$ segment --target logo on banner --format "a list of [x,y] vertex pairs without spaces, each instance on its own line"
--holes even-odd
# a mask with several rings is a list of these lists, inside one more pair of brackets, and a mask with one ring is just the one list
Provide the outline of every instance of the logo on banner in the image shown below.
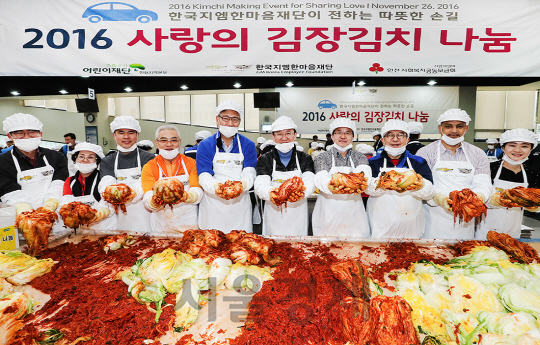
[[243,70],[250,69],[252,65],[234,65],[235,69],[239,69]]
[[337,105],[328,100],[323,100],[318,103],[318,108],[321,109],[329,108],[332,109],[336,109],[337,107]]
[[102,21],[137,21],[141,23],[148,23],[152,21],[156,21],[158,17],[157,13],[147,10],[142,10],[130,4],[119,2],[106,2],[93,5],[87,8],[81,18],[87,18],[92,23],[98,23]]
[[378,63],[374,63],[369,69],[369,71],[374,72],[377,74],[379,73],[377,72],[383,72],[384,70],[384,68]]
[[135,71],[140,70],[145,70],[145,67],[141,64],[133,63],[135,64],[130,64],[129,67],[134,69]]

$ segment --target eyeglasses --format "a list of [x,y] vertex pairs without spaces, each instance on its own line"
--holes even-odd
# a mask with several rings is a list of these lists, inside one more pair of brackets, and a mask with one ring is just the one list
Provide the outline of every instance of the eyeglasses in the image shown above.
[[87,160],[85,161],[92,162],[96,162],[97,158],[97,157],[92,155],[88,156],[78,155],[76,159],[76,161],[77,161],[81,162]]
[[177,138],[173,138],[169,140],[164,138],[161,138],[156,140],[161,144],[168,144],[166,143],[171,142],[173,144],[177,144],[181,141]]
[[396,137],[399,139],[403,139],[407,137],[407,134],[405,133],[398,133],[397,135],[393,133],[387,133],[389,134],[385,134],[385,138],[392,139],[394,139]]
[[239,124],[241,120],[241,118],[237,117],[222,116],[218,115],[224,122],[229,123],[227,122],[232,122],[234,124]]
[[345,136],[351,136],[354,134],[350,131],[344,132],[338,131],[333,133],[335,134],[334,135],[340,136],[344,135]]
[[295,132],[293,131],[289,132],[283,133],[275,133],[273,134],[274,136],[279,138],[288,137],[293,137],[295,136]]
[[39,136],[40,135],[40,131],[38,130],[18,130],[20,131],[16,131],[10,132],[11,136],[15,139],[20,139],[26,137],[24,136],[28,136],[30,138],[35,138]]

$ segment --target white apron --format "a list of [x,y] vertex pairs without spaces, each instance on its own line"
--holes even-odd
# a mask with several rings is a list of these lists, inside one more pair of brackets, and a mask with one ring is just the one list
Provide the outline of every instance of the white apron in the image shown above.
[[[453,212],[446,211],[443,207],[424,204],[426,220],[426,226],[423,238],[430,239],[474,239],[475,222],[474,219],[467,223],[461,221],[456,217],[455,225]],[[452,191],[458,191],[471,186],[473,180],[475,169],[470,162],[464,146],[462,148],[467,161],[440,161],[440,150],[441,144],[439,140],[437,150],[437,160],[432,169],[433,180],[436,192],[448,195]]]
[[[191,229],[198,229],[197,213],[198,215],[197,205],[189,203],[182,202],[171,207],[167,205],[161,210],[152,212],[150,218],[152,233],[183,233],[184,230]],[[174,178],[183,183],[185,192],[188,193],[190,189],[189,180],[189,175],[183,159],[180,158],[185,174],[181,175],[177,175],[179,170],[180,164],[175,176],[167,177],[159,165],[160,179],[170,179]]]
[[[286,207],[283,205],[279,207],[274,204],[270,201],[265,202],[263,214],[263,224],[262,235],[269,235],[294,236],[308,236],[308,206],[307,199],[305,198],[293,203],[288,202]],[[285,181],[295,176],[301,177],[302,173],[297,154],[296,157],[296,170],[284,172],[276,171],[276,160],[273,161],[272,182],[273,187],[278,188]]]
[[[312,216],[313,236],[327,236],[356,237],[368,238],[370,235],[369,225],[361,194],[334,194],[320,193],[317,199]],[[350,160],[351,166],[345,166],[335,167],[335,157],[332,154],[332,166],[329,172],[330,175],[339,172],[339,173],[348,174],[352,172],[354,168],[354,164],[351,157]]]
[[[239,197],[228,200],[223,199],[214,194],[204,193],[199,206],[199,229],[216,229],[228,234],[231,230],[243,230],[247,232],[252,232],[252,207],[249,194],[245,190]],[[243,163],[244,159],[239,137],[237,136],[239,148],[239,153],[233,153],[219,152],[217,145],[213,162],[214,179],[215,177],[219,183],[223,183],[228,180],[235,181],[239,181],[244,167]]]
[[[130,202],[126,204],[127,215],[125,214],[118,208],[117,225],[118,230],[133,231],[143,233],[147,233],[151,231],[150,220],[150,214],[144,206],[142,199],[137,202]],[[123,183],[133,188],[138,187],[142,190],[141,178],[142,166],[141,168],[140,156],[137,147],[137,166],[133,168],[123,169],[118,169],[118,159],[120,152],[116,154],[114,170],[117,184]]]
[[[495,230],[498,232],[507,234],[515,238],[520,238],[521,234],[521,227],[523,219],[523,209],[520,207],[515,207],[511,208],[488,208],[486,217],[482,220],[477,229],[475,235],[475,239],[486,240],[487,233],[491,230]],[[528,186],[528,180],[522,164],[521,166],[524,182],[522,183],[511,182],[499,179],[502,169],[503,164],[501,160],[501,164],[494,179],[493,184],[497,192],[507,189],[514,188],[520,186],[527,188]]]
[[[367,204],[367,212],[371,229],[371,238],[407,238],[416,239],[421,238],[424,230],[425,222],[422,201],[415,198],[408,193],[399,193],[395,191],[389,191],[378,197],[369,197]],[[388,172],[392,170],[401,173],[412,170],[411,168],[387,168],[385,158],[384,165],[378,176],[380,178],[382,172]],[[407,162],[408,167],[412,166],[408,157]]]
[[[76,167],[75,168],[75,164],[72,159],[73,151],[68,151],[67,150],[66,158],[67,156],[68,165],[69,177],[74,176],[77,171],[78,171]],[[69,148],[67,149],[69,150]]]

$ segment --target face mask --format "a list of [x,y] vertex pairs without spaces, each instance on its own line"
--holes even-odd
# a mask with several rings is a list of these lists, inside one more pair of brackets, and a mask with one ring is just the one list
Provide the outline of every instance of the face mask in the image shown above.
[[163,157],[165,159],[171,160],[177,157],[179,153],[179,149],[177,148],[178,149],[168,150],[159,150],[159,155]]
[[232,137],[236,135],[238,131],[238,127],[222,126],[219,127],[219,132],[224,136],[228,138]]
[[342,147],[334,143],[333,146],[338,152],[345,152],[352,148],[352,144],[350,144],[344,147]]
[[91,163],[87,164],[79,163],[75,163],[74,165],[75,167],[79,172],[84,174],[93,172],[97,167],[97,163]]
[[283,153],[287,153],[295,146],[293,141],[288,143],[284,143],[276,144],[276,149]]
[[124,148],[119,145],[117,145],[117,150],[124,153],[128,153],[133,151],[137,148],[137,144],[135,143],[134,145],[129,148]]
[[443,135],[441,139],[446,143],[451,146],[457,145],[458,144],[464,141],[464,136],[462,136],[458,138],[451,138],[445,135]]
[[389,155],[395,157],[399,156],[406,150],[406,146],[403,146],[398,148],[388,147],[390,146],[385,146],[384,149]]
[[38,148],[41,142],[41,137],[35,137],[37,138],[19,139],[13,139],[15,146],[19,149],[26,152],[30,152]]
[[488,145],[488,149],[491,150],[495,149],[495,146],[493,145]]
[[514,160],[509,157],[505,154],[504,154],[502,158],[503,160],[512,165],[520,165],[529,159],[528,158],[527,156],[526,158],[519,160]]

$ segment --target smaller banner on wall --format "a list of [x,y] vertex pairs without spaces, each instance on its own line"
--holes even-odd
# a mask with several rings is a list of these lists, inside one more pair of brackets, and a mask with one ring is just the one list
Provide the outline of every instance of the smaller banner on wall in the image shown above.
[[357,123],[357,134],[366,134],[379,129],[390,119],[396,119],[408,122],[421,122],[424,126],[423,134],[438,134],[437,119],[445,110],[452,108],[458,108],[459,100],[459,87],[358,87],[354,89],[349,87],[341,88],[277,88],[281,97],[281,106],[278,111],[278,116],[290,116],[297,125],[299,134],[305,134],[328,133],[329,123],[338,118],[349,118]]

